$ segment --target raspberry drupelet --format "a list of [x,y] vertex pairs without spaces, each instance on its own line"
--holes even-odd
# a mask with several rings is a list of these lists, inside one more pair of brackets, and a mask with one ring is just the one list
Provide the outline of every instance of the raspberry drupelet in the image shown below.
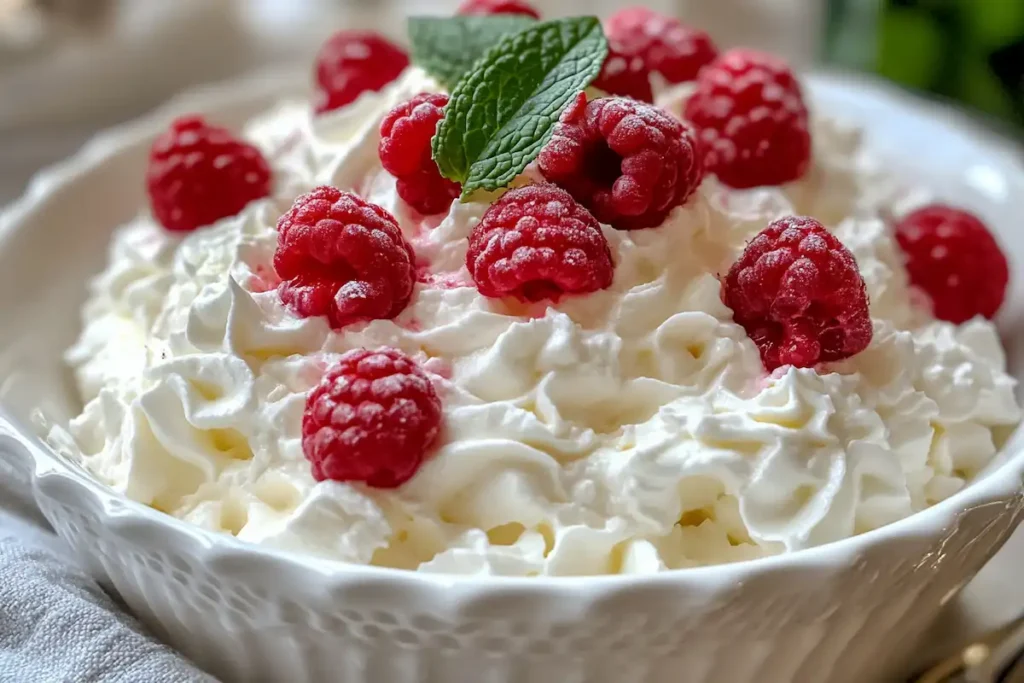
[[677,19],[665,16],[644,7],[629,7],[616,12],[606,22],[605,31],[611,45],[622,54],[641,58],[649,71],[659,73],[670,83],[680,83],[695,79],[701,68],[716,58],[717,50],[707,33],[685,25]]
[[358,349],[347,352],[331,367],[308,396],[302,424],[302,447],[316,481],[359,481],[378,488],[395,488],[410,479],[419,468],[427,452],[438,436],[442,420],[441,403],[429,379],[413,360],[396,349],[384,348],[378,350]]
[[895,234],[906,260],[906,266],[911,283],[927,293],[932,302],[934,315],[939,319],[955,323],[962,323],[976,316],[994,317],[1003,302],[1009,280],[1009,267],[1005,256],[993,235],[979,219],[966,211],[943,205],[929,205],[910,213],[896,225]]
[[431,154],[431,140],[438,124],[444,116],[444,108],[449,99],[447,95],[439,93],[422,93],[394,108],[382,120],[380,128],[381,139],[378,148],[378,154],[384,168],[397,179],[396,188],[399,195],[405,202],[424,215],[431,215],[445,212],[461,191],[461,185],[442,176]]
[[701,156],[694,132],[689,126],[652,105],[621,97],[603,98],[588,102],[582,94],[562,115],[551,140],[538,156],[539,167],[546,178],[566,189],[600,221],[625,230],[649,228],[660,225],[671,211],[689,198],[704,178]]
[[721,283],[723,302],[732,309],[735,322],[742,326],[759,349],[764,367],[770,371],[784,365],[811,367],[821,362],[840,360],[855,355],[867,347],[873,335],[865,284],[854,258],[844,245],[815,220],[801,217],[788,217],[773,222],[750,242]]
[[252,201],[269,196],[271,184],[271,172],[261,152],[254,146],[236,138],[226,129],[208,124],[200,115],[177,118],[166,131],[157,138],[151,148],[146,176],[147,192],[154,217],[167,229],[173,231],[190,231],[236,214]]
[[351,31],[345,30],[335,34],[323,45],[316,59],[316,96],[315,109],[317,113],[332,111],[350,103],[365,91],[378,91],[397,78],[410,63],[406,52],[377,33],[366,31]]
[[523,0],[464,0],[458,9],[457,13],[463,15],[489,15],[508,14],[528,16],[537,19],[541,18],[539,12],[528,3]]
[[326,316],[334,330],[358,321],[393,318],[403,310],[411,297],[415,279],[413,250],[403,236],[395,219],[383,208],[365,201],[353,194],[324,185],[296,199],[293,207],[278,220],[278,244],[274,257],[275,271],[283,279],[278,291],[282,301],[302,317]]
[[695,90],[685,105],[684,117],[697,127],[706,154],[705,163],[708,172],[716,175],[725,184],[738,189],[784,184],[801,178],[810,166],[811,150],[808,116],[799,84],[787,64],[774,56],[746,49],[734,49],[725,53],[701,71]]
[[490,297],[514,296],[524,301],[555,300],[566,294],[585,294],[608,287],[613,280],[614,267],[608,243],[597,220],[565,191],[551,184],[537,184],[510,190],[489,208],[471,233],[466,259],[467,267],[481,294]]
[[620,53],[610,46],[608,55],[597,78],[593,81],[593,86],[610,94],[624,96],[645,102],[652,103],[654,98],[650,78],[650,73],[641,57]]

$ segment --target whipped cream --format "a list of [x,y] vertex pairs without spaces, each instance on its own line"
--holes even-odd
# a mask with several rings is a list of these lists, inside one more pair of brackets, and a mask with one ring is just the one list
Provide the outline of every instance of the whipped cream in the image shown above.
[[[231,217],[181,238],[164,232],[147,213],[114,234],[107,270],[93,282],[80,339],[68,353],[86,407],[67,429],[52,429],[50,441],[79,459],[96,477],[132,498],[200,526],[260,544],[346,561],[439,572],[511,575],[641,573],[755,558],[841,539],[901,519],[957,492],[990,461],[1006,428],[1021,419],[995,329],[983,319],[957,326],[933,320],[915,301],[896,246],[882,218],[894,186],[861,144],[859,132],[822,117],[815,120],[815,162],[806,179],[785,187],[736,192],[710,179],[659,228],[625,233],[604,226],[617,269],[610,289],[549,305],[486,299],[477,292],[464,266],[468,234],[488,207],[487,201],[455,202],[446,216],[417,220],[396,196],[394,179],[382,170],[376,155],[378,121],[394,104],[437,85],[415,68],[381,93],[366,94],[349,108],[314,120],[304,103],[285,104],[251,123],[245,135],[263,150],[275,171],[275,193]],[[806,212],[821,218],[854,253],[867,284],[875,330],[870,348],[851,359],[816,369],[763,370],[757,350],[721,300],[717,274],[726,271],[750,238],[779,216]],[[393,212],[416,253],[422,275],[407,309],[400,316],[332,331],[323,319],[299,319],[279,302],[272,263],[276,220],[297,195],[321,183],[349,189]],[[431,375],[444,404],[444,439],[412,480],[394,491],[313,479],[300,442],[304,401],[328,365],[350,348],[393,346],[417,358]],[[666,107],[678,107],[679,93],[667,94]],[[538,179],[531,169],[516,184]]]

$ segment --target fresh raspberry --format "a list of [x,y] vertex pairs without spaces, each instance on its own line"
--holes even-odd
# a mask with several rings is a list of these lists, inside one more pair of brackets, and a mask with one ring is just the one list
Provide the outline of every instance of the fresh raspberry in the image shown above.
[[699,74],[695,91],[687,102],[683,116],[696,126],[707,155],[705,161],[708,172],[716,174],[723,183],[736,189],[781,184],[799,179],[808,169],[811,152],[811,140],[808,128],[808,115],[798,83],[787,65],[773,56],[745,49],[734,49],[723,54]]
[[442,418],[441,403],[429,379],[413,360],[396,349],[384,348],[378,350],[358,349],[347,352],[328,371],[308,396],[302,424],[302,446],[316,480],[359,481],[377,488],[395,488],[410,479],[420,467],[426,453],[439,434]]
[[337,109],[352,102],[364,91],[378,91],[397,78],[410,63],[406,52],[375,32],[343,30],[333,35],[321,48],[316,61],[316,74],[317,88],[315,109],[318,114]]
[[552,184],[535,184],[511,190],[490,206],[470,235],[466,263],[480,293],[489,297],[514,296],[524,301],[557,300],[562,294],[584,294],[608,287],[613,279],[614,267],[608,243],[597,220],[565,191]]
[[703,169],[694,132],[690,127],[656,107],[627,98],[613,97],[598,99],[587,103],[582,95],[564,111],[551,140],[538,157],[539,166],[546,178],[565,188],[601,221],[620,229],[640,229],[660,225],[673,208],[685,203],[703,179]]
[[258,148],[236,138],[227,129],[207,124],[201,116],[187,116],[176,119],[167,130],[156,139],[151,149],[146,177],[147,189],[153,214],[166,229],[173,231],[190,231],[236,214],[250,202],[270,195],[271,171]]
[[593,83],[594,86],[610,94],[626,96],[631,98],[649,103],[653,102],[653,93],[650,80],[650,73],[641,57],[623,54],[610,47],[608,55],[597,78]]
[[934,315],[939,319],[960,324],[978,315],[991,318],[996,314],[1003,301],[1009,281],[1009,270],[1006,258],[995,238],[978,218],[964,211],[944,205],[930,205],[912,212],[895,227],[896,238],[905,255],[907,269],[911,283],[927,293],[932,301]]
[[395,107],[386,115],[381,124],[378,151],[383,167],[397,179],[397,192],[404,201],[425,216],[445,212],[461,191],[461,185],[442,177],[431,155],[431,141],[449,98],[442,93],[422,93]]
[[630,7],[618,11],[607,20],[605,28],[610,44],[623,54],[640,57],[650,71],[660,73],[670,84],[694,80],[702,67],[714,60],[717,55],[717,50],[707,33],[686,26],[677,19],[665,16],[644,7]]
[[394,217],[381,207],[364,201],[353,194],[324,185],[296,199],[292,208],[280,218],[277,225],[279,236],[274,261],[275,270],[282,280],[279,290],[280,299],[302,317],[326,316],[334,330],[362,320],[393,318],[402,311],[410,299],[415,279],[413,250],[403,236]]
[[521,0],[464,0],[457,12],[462,15],[494,15],[503,14],[524,15],[537,19],[541,18],[539,12],[528,3]]
[[843,244],[813,218],[787,217],[773,222],[753,239],[730,269],[722,285],[723,302],[733,310],[734,321],[741,325],[759,348],[764,366],[771,371],[782,365],[810,367],[820,362],[834,361],[849,357],[865,349],[871,340],[872,328],[865,285],[853,256]]

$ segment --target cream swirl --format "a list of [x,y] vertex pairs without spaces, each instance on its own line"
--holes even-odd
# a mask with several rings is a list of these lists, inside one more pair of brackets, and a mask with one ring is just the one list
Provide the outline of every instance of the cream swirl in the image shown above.
[[[789,187],[734,192],[710,179],[659,228],[625,233],[604,227],[617,266],[612,287],[592,295],[535,306],[488,299],[478,294],[464,266],[468,234],[487,208],[487,200],[455,203],[445,217],[418,220],[405,208],[376,158],[377,124],[391,105],[437,85],[413,68],[383,93],[365,95],[348,109],[312,121],[306,105],[286,104],[250,124],[246,134],[269,158],[276,177],[275,195],[181,239],[168,236],[146,214],[115,233],[108,269],[93,282],[81,339],[67,354],[87,404],[68,429],[84,463],[97,477],[135,499],[204,527],[258,543],[346,561],[442,572],[514,575],[646,572],[752,558],[840,539],[902,518],[957,491],[993,457],[1002,429],[1020,418],[994,328],[984,320],[957,327],[933,321],[914,304],[896,247],[878,213],[885,193],[855,132],[820,120],[814,168],[806,179]],[[871,295],[876,337],[866,352],[825,369],[786,369],[766,377],[757,350],[722,302],[717,277],[767,222],[800,209],[818,212],[855,254]],[[320,319],[298,319],[278,299],[272,261],[276,219],[296,195],[322,182],[353,190],[393,212],[416,251],[423,276],[402,315],[333,331]],[[351,348],[394,346],[422,361],[444,400],[444,439],[411,482],[394,491],[313,479],[300,442],[305,397],[337,355]],[[52,439],[66,445],[68,438],[55,428]],[[537,178],[530,169],[518,183]]]

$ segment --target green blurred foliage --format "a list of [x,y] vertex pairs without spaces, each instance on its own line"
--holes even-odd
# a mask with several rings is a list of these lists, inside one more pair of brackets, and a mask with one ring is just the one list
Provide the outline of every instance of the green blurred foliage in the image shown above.
[[[829,35],[832,57],[851,66],[873,69],[882,75],[904,85],[947,97],[1024,126],[1024,0],[831,0]],[[873,58],[860,58],[857,64],[852,63],[850,45],[874,45]],[[863,17],[867,11],[875,14],[873,22],[864,22]]]
[[878,72],[888,78],[913,87],[928,88],[936,81],[941,72],[941,54],[943,46],[943,34],[937,24],[928,17],[916,12],[895,10],[886,13],[881,17],[879,31],[879,55]]
[[965,19],[970,23],[969,29],[980,41],[996,43],[1021,38],[1024,25],[1024,0],[968,0]]

